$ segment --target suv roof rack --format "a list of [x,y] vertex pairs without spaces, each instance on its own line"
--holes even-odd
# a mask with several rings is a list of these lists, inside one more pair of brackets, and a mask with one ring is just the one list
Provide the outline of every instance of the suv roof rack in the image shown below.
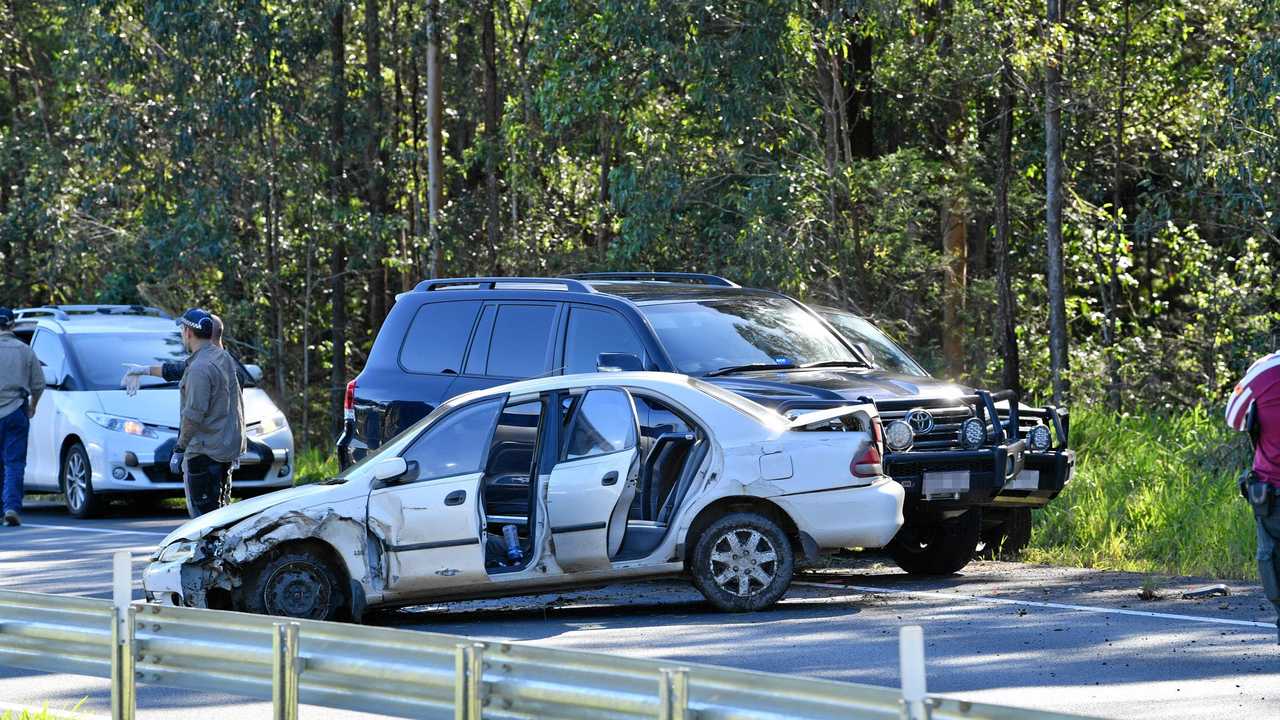
[[93,314],[108,315],[123,315],[152,316],[167,319],[172,318],[169,314],[160,308],[138,305],[105,304],[101,305],[81,304],[77,305],[47,305],[39,307],[23,308],[15,311],[16,320],[28,320],[40,317],[51,317],[58,320],[68,320],[73,315],[89,315]]
[[422,281],[415,287],[415,291],[428,291],[476,289],[489,290],[516,289],[558,290],[574,292],[591,293],[595,291],[589,286],[578,280],[569,278],[523,277],[473,277],[469,278],[454,278],[434,279]]
[[725,287],[740,287],[739,285],[723,277],[705,273],[679,272],[593,272],[589,273],[576,273],[566,277],[583,280],[645,281],[651,281],[696,284]]

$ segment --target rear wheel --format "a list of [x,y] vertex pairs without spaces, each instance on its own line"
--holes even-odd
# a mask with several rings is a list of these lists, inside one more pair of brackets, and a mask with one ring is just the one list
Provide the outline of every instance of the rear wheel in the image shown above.
[[786,535],[772,520],[760,514],[743,512],[729,514],[714,522],[701,533],[693,550],[690,570],[694,584],[717,609],[730,612],[745,612],[762,610],[777,602],[789,587],[794,570],[794,552]]
[[346,594],[340,574],[327,555],[310,546],[295,544],[270,553],[250,571],[243,587],[243,606],[246,611],[261,614],[323,620],[335,620],[346,605]]
[[982,530],[977,556],[984,559],[1011,558],[1018,557],[1030,542],[1032,526],[1031,508],[1014,508],[1006,511],[1003,521]]
[[979,538],[981,521],[979,510],[972,509],[957,517],[927,525],[910,523],[903,526],[887,548],[896,564],[908,573],[923,575],[948,575],[959,571],[971,561]]
[[67,509],[74,517],[85,518],[92,517],[100,512],[105,503],[100,495],[95,492],[92,485],[92,474],[90,462],[87,452],[81,443],[76,442],[65,453],[62,462],[60,483],[62,488]]

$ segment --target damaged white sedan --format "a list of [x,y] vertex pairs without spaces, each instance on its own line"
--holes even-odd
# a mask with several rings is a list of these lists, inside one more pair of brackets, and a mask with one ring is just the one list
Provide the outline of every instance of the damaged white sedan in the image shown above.
[[686,574],[713,605],[725,611],[759,610],[777,601],[788,589],[796,563],[828,549],[885,546],[902,524],[903,489],[882,473],[879,420],[872,404],[832,408],[790,418],[717,387],[682,375],[651,373],[602,373],[531,380],[458,396],[334,480],[240,502],[186,523],[166,538],[144,574],[146,597],[153,602],[310,618],[358,620],[367,609],[538,592],[631,579]]

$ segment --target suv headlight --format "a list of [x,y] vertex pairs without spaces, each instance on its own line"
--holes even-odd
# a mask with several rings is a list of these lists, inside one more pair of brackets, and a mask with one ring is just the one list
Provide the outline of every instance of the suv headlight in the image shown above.
[[264,419],[256,425],[248,429],[247,434],[254,436],[262,436],[269,435],[287,426],[287,419],[283,413],[278,413],[270,417]]
[[184,562],[193,558],[195,553],[196,545],[195,541],[178,541],[167,546],[160,551],[156,559],[158,562]]
[[158,438],[158,434],[153,427],[135,419],[122,417],[99,412],[85,412],[86,417],[96,424],[106,429],[136,436],[151,438]]

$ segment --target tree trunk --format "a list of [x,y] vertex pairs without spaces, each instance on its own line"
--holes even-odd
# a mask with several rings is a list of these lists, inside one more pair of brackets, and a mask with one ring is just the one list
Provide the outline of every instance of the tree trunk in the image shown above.
[[[330,174],[331,208],[335,214],[344,204],[343,164],[347,91],[345,81],[345,2],[338,2],[332,7],[329,39],[331,59]],[[343,402],[346,377],[346,334],[347,326],[346,303],[346,257],[345,230],[340,226],[333,229],[333,246],[330,261],[333,354],[330,392],[333,432],[340,432],[343,414]]]
[[1108,299],[1103,303],[1105,316],[1103,336],[1108,376],[1107,392],[1108,404],[1116,413],[1121,410],[1121,387],[1120,364],[1116,346],[1118,330],[1118,315],[1120,299],[1119,262],[1126,236],[1125,229],[1126,217],[1123,186],[1125,116],[1127,109],[1126,95],[1130,22],[1130,3],[1126,0],[1124,4],[1124,23],[1121,32],[1118,60],[1118,86],[1113,122],[1113,168],[1112,211],[1114,219],[1114,234],[1111,246],[1110,260],[1105,267],[1107,285],[1104,295]]
[[948,199],[942,218],[943,252],[945,265],[944,276],[943,352],[949,376],[958,379],[965,370],[965,356],[963,344],[968,257],[968,242],[967,233],[968,213],[962,197],[953,197]]
[[612,165],[613,146],[612,137],[612,125],[608,117],[602,113],[598,119],[598,152],[600,165],[598,179],[597,202],[599,217],[596,230],[595,244],[598,261],[602,261],[605,257],[610,237],[610,221],[609,204],[611,200],[609,181]]
[[386,262],[387,239],[384,234],[385,216],[387,209],[387,187],[385,178],[383,153],[381,149],[384,130],[384,117],[379,0],[365,0],[366,105],[368,128],[365,147],[365,162],[367,173],[367,195],[371,218],[370,286],[369,290],[368,321],[370,336],[375,336],[386,313],[387,301]]
[[846,107],[847,114],[845,123],[851,151],[851,159],[869,159],[875,157],[874,145],[873,100],[873,40],[860,31],[855,23],[851,36],[846,65],[848,70],[844,75],[847,100]]
[[441,256],[439,225],[442,197],[442,90],[442,76],[440,62],[440,35],[439,0],[428,0],[427,91],[428,157],[428,192],[429,238],[431,249],[429,275],[433,278],[439,277]]
[[[1050,309],[1050,357],[1054,404],[1066,403],[1069,390],[1068,380],[1067,329],[1066,325],[1062,223],[1063,208],[1062,187],[1062,173],[1063,169],[1061,123],[1062,81],[1061,73],[1062,51],[1056,40],[1049,56],[1046,68],[1045,115],[1046,171],[1046,214],[1047,280]],[[1062,29],[1062,0],[1047,0],[1046,14],[1050,32],[1055,38]]]
[[1015,313],[1009,264],[1010,226],[1008,193],[1012,169],[1011,154],[1016,89],[1011,60],[1012,38],[1006,36],[1003,46],[998,105],[997,172],[994,203],[995,223],[994,253],[996,265],[997,323],[1002,359],[1002,387],[1016,391],[1021,398],[1022,390],[1020,379],[1020,359],[1015,326]]
[[486,193],[487,199],[486,233],[490,260],[490,274],[498,275],[500,232],[499,224],[500,202],[498,188],[497,167],[500,154],[500,137],[499,128],[501,120],[496,55],[495,0],[488,0],[483,13],[482,48],[484,68],[485,150]]

